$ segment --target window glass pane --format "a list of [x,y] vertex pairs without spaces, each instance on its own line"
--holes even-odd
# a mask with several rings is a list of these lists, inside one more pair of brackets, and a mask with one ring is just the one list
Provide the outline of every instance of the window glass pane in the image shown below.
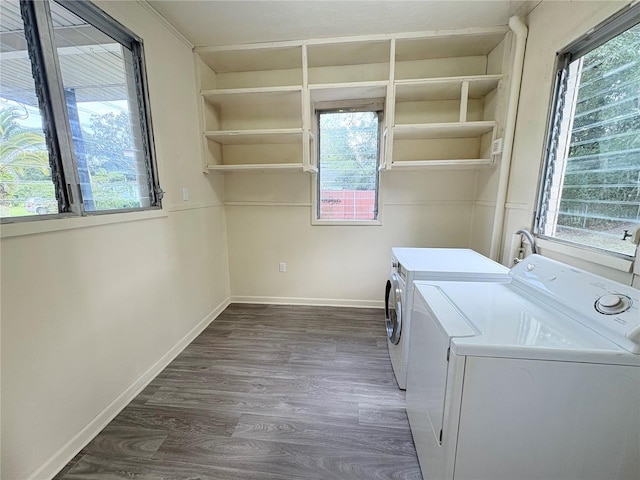
[[49,158],[43,126],[43,122],[38,102],[19,4],[16,0],[3,0],[0,4],[0,217],[13,217],[31,215],[59,213],[49,163]]
[[557,238],[619,253],[633,255],[636,247],[624,233],[640,226],[640,24],[632,28],[572,62],[568,70],[568,79],[564,105],[561,126],[556,148],[557,158],[554,166],[552,182],[544,223],[540,232]]
[[319,145],[319,193],[318,218],[332,220],[373,220],[377,219],[378,143],[378,112],[324,112],[319,115],[320,140]]
[[51,11],[62,78],[85,210],[92,211],[146,207],[150,206],[149,183],[141,132],[135,83],[132,51],[58,4],[52,2]]

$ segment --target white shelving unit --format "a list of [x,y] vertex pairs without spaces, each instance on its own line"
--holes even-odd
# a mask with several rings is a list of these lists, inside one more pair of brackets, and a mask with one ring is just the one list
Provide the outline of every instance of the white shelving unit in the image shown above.
[[504,130],[504,79],[510,68],[508,27],[390,35],[383,35],[220,47],[198,47],[194,50],[198,59],[205,169],[214,171],[289,170],[316,171],[315,110],[339,102],[377,105],[385,111],[381,169],[425,168],[433,166],[475,168],[492,165],[491,144]]
[[502,81],[505,68],[504,49],[507,31],[492,29],[475,29],[456,33],[426,35],[422,37],[400,38],[396,40],[394,71],[394,123],[390,130],[390,154],[385,165],[387,169],[433,167],[452,167],[475,168],[492,165],[491,144],[497,137],[499,127],[503,121],[500,114],[503,100]]
[[303,170],[303,115],[302,108],[303,86],[302,45],[293,43],[225,47],[205,47],[196,49],[200,74],[204,154],[206,170],[227,172],[234,171],[269,170]]

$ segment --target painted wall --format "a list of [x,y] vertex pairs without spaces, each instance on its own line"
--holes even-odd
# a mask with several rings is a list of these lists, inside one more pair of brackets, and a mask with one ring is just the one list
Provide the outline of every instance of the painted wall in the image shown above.
[[[2,479],[47,478],[93,435],[92,430],[152,372],[194,328],[209,320],[228,299],[243,301],[284,301],[327,304],[382,305],[382,290],[388,273],[391,246],[470,247],[487,254],[495,196],[495,173],[460,170],[390,171],[382,174],[382,225],[366,227],[311,226],[311,177],[301,173],[202,174],[195,77],[192,52],[138,2],[103,2],[98,5],[144,39],[161,183],[167,192],[164,217],[21,236],[2,239],[1,290],[2,335],[1,339]],[[553,2],[545,0],[528,18],[530,33],[526,55],[503,244],[509,246],[511,232],[531,224],[546,125],[555,52],[623,6],[624,2]],[[590,264],[585,266],[615,278],[629,279],[629,274]],[[190,188],[190,202],[182,202],[182,187]],[[278,262],[287,262],[287,273],[278,272]],[[565,261],[580,264],[578,259],[566,257]]]
[[[312,183],[315,177],[304,174],[234,173],[225,176],[225,192],[232,301],[337,304],[383,306],[384,288],[390,268],[391,248],[395,246],[436,247],[470,247],[484,254],[489,253],[498,166],[494,165],[485,171],[456,169],[389,170],[381,173],[380,199],[381,225],[361,226],[312,225]],[[396,78],[417,78],[430,75],[439,76],[506,72],[503,97],[508,95],[511,58],[511,34],[488,56],[399,62],[396,66]],[[408,102],[398,101],[395,110],[395,122],[408,124],[424,121],[458,121],[460,111],[458,101]],[[397,156],[400,160],[431,158],[464,158],[468,151],[462,139],[406,142]],[[353,81],[361,78],[348,76],[357,73],[364,78],[387,78],[389,64],[371,64],[311,69],[310,81]],[[483,100],[470,100],[469,117],[478,120],[503,117],[504,102],[491,93]],[[287,272],[281,273],[278,268],[280,262],[287,262]],[[218,86],[230,74],[217,74]],[[256,82],[256,75],[241,74]],[[262,145],[258,145],[262,156],[267,156]],[[402,142],[395,142],[396,154]]]
[[[283,301],[326,304],[383,305],[383,288],[390,270],[391,246],[440,247],[469,247],[471,219],[474,204],[477,172],[469,170],[424,170],[407,172],[390,171],[382,173],[382,226],[311,226],[311,176],[305,174],[230,174],[225,177],[225,192],[232,301]],[[278,272],[278,262],[287,262],[287,273]]]
[[[23,480],[30,478],[49,478],[90,438],[146,379],[193,329],[206,323],[228,299],[228,266],[221,176],[202,176],[194,66],[191,49],[173,35],[138,2],[105,2],[98,5],[144,39],[153,119],[161,184],[167,193],[164,202],[165,217],[5,238],[1,242],[2,386],[2,479]],[[190,202],[182,202],[182,187],[190,188]],[[3,235],[12,228],[3,227]]]
[[[519,228],[531,228],[536,199],[551,98],[553,75],[557,52],[629,3],[616,1],[596,2],[560,2],[545,0],[532,11],[528,18],[529,34],[527,42],[514,146],[514,152],[509,183],[503,243],[502,261],[506,264],[512,234]],[[628,284],[632,281],[632,274],[586,260],[584,251],[578,249],[560,252],[542,248],[543,254]],[[604,263],[611,259],[603,258]]]

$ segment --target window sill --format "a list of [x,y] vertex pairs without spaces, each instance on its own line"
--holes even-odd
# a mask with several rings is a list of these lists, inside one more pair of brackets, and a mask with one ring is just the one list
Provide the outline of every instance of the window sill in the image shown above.
[[167,217],[168,215],[166,211],[161,209],[145,210],[144,211],[84,216],[85,217],[74,216],[59,218],[43,219],[14,223],[3,224],[0,228],[0,238],[7,238],[82,228],[86,228],[105,225]]
[[330,220],[312,219],[312,225],[323,226],[381,226],[382,224],[380,220]]
[[582,248],[554,241],[547,238],[536,237],[536,246],[544,251],[547,250],[564,255],[570,256],[585,261],[617,270],[627,273],[632,271],[634,262],[632,259],[617,255],[613,253],[610,254],[586,248]]

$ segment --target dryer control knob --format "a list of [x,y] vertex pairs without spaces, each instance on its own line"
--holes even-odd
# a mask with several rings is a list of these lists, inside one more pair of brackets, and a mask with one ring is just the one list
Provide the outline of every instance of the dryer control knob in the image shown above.
[[629,298],[623,295],[615,294],[607,294],[598,298],[595,304],[596,310],[604,314],[609,314],[609,315],[621,313],[627,310],[630,306],[630,302]]
[[599,306],[609,308],[614,307],[619,304],[621,300],[620,296],[613,294],[608,294],[610,295],[605,295],[599,298],[598,301]]

